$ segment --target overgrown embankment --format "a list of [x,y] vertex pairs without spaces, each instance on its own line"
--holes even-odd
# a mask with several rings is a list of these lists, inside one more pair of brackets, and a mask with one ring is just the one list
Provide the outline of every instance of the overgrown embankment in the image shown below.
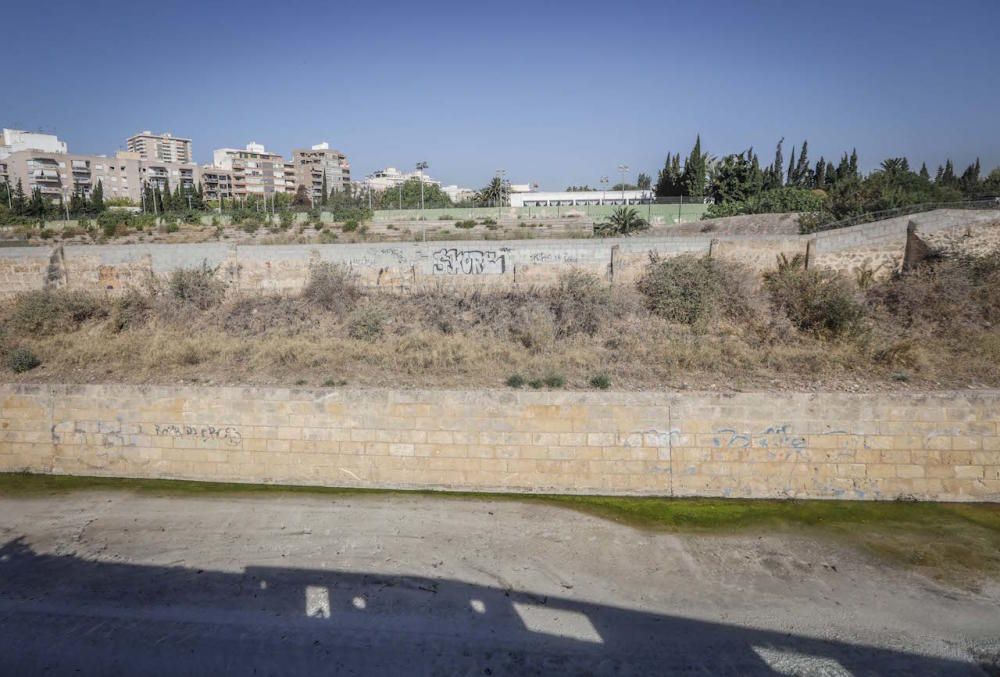
[[953,250],[938,252],[917,269],[879,281],[865,268],[851,276],[805,267],[800,259],[782,259],[761,276],[732,261],[686,256],[650,260],[637,285],[610,285],[580,270],[564,273],[553,286],[486,290],[430,287],[400,295],[364,288],[344,269],[317,263],[302,294],[246,297],[231,293],[209,268],[182,269],[114,299],[64,289],[23,293],[2,308],[0,346],[7,380],[174,382],[323,385],[423,385],[448,387],[693,388],[861,389],[866,388],[1000,386],[1000,252],[994,250],[968,255]]

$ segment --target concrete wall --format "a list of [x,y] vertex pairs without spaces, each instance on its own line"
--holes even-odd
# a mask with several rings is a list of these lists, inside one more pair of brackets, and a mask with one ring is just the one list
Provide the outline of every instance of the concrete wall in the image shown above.
[[89,385],[0,385],[0,471],[369,487],[700,496],[1000,501],[1000,391],[917,394],[740,394],[290,389]]
[[[639,276],[653,251],[663,257],[685,254],[717,256],[745,263],[756,270],[774,269],[777,255],[810,254],[810,265],[848,271],[864,266],[887,274],[901,265],[908,220],[918,223],[918,234],[934,233],[980,226],[987,223],[1000,223],[1000,211],[943,210],[807,236],[760,235],[749,237],[727,236],[649,237],[606,239],[411,242],[315,245],[255,245],[237,246],[222,242],[194,244],[75,245],[63,247],[60,284],[80,290],[117,292],[140,283],[151,275],[163,276],[178,268],[208,264],[236,291],[296,291],[306,283],[311,265],[323,261],[349,266],[365,284],[395,289],[438,283],[476,285],[543,284],[553,281],[564,270],[580,267],[613,282],[631,283]],[[45,247],[0,248],[0,299],[25,290],[43,288],[52,251]]]

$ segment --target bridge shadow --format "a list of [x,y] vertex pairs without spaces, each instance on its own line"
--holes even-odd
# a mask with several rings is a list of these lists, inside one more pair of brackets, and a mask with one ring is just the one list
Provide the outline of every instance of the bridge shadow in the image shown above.
[[866,646],[646,612],[447,579],[277,567],[250,567],[237,571],[213,571],[181,566],[155,566],[83,559],[71,554],[54,555],[35,552],[21,537],[0,546],[0,674],[339,674],[661,674],[684,672],[715,674],[981,674],[973,664]]

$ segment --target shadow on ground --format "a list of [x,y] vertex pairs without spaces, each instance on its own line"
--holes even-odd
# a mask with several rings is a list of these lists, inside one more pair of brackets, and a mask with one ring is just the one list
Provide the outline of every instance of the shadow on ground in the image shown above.
[[315,672],[346,674],[660,674],[678,672],[721,674],[981,674],[974,664],[870,647],[575,601],[570,590],[558,598],[446,579],[272,567],[250,567],[238,572],[209,571],[181,566],[155,566],[87,560],[76,556],[38,554],[20,537],[0,549],[0,674],[302,674]]

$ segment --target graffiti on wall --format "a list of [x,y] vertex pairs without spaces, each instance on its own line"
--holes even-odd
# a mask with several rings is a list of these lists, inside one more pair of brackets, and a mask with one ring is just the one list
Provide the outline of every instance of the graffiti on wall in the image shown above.
[[233,427],[199,426],[168,424],[154,424],[154,431],[157,436],[182,437],[196,438],[206,442],[212,440],[224,440],[228,445],[237,446],[242,442],[242,435],[238,429]]
[[444,248],[433,252],[432,269],[434,274],[456,275],[460,274],[471,275],[501,275],[506,272],[508,265],[508,251],[478,250],[471,250],[452,248]]

